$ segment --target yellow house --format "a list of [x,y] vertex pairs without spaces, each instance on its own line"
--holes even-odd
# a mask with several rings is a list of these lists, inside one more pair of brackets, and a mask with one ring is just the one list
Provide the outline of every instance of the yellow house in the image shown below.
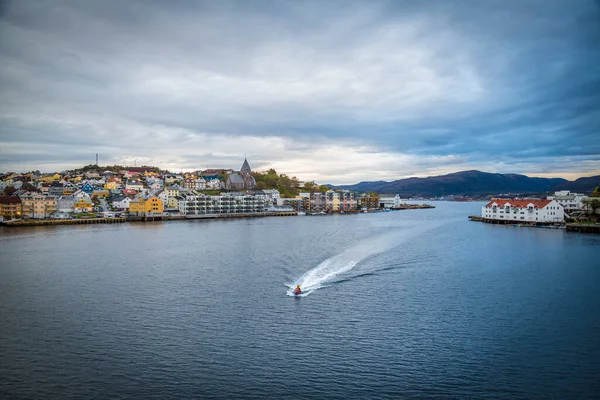
[[338,196],[334,196],[332,200],[332,210],[335,211],[339,211],[340,209],[340,201],[339,194]]
[[129,213],[143,213],[162,214],[164,211],[164,204],[162,200],[155,196],[148,198],[140,197],[135,199],[130,202]]
[[171,197],[179,196],[179,187],[168,187],[166,188],[167,194],[170,198]]
[[112,182],[109,182],[104,185],[104,189],[107,190],[113,190],[117,189],[117,183],[114,181],[110,181]]
[[39,180],[45,182],[59,181],[61,180],[61,176],[59,174],[55,174],[53,175],[47,175],[40,178]]
[[93,210],[93,205],[90,200],[86,197],[83,197],[78,199],[78,200],[74,202],[74,208],[75,212],[92,212]]
[[91,195],[92,200],[93,199],[103,197],[105,198],[109,196],[110,194],[110,192],[106,190],[94,190]]
[[175,209],[178,208],[178,199],[175,197],[169,197],[168,200],[168,205],[167,207],[171,209]]

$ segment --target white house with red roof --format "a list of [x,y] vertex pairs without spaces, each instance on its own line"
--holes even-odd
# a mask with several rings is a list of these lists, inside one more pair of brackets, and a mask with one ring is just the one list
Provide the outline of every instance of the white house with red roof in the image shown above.
[[545,223],[560,222],[564,222],[564,207],[555,200],[525,199],[493,199],[482,208],[482,216],[484,219],[516,222],[541,222]]

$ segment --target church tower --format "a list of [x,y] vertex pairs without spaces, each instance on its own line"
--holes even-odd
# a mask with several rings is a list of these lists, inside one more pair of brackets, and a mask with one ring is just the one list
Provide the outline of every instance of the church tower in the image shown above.
[[245,158],[244,162],[240,170],[240,174],[242,177],[244,181],[244,189],[249,190],[253,190],[256,186],[256,182],[254,178],[251,173],[251,169],[247,160],[247,158]]

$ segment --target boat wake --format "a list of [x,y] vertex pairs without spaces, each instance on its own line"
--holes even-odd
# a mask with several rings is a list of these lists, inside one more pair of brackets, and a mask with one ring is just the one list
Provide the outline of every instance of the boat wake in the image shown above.
[[[417,235],[440,226],[442,224],[436,224],[423,227],[411,227],[407,229],[398,230],[374,236],[359,242],[357,245],[323,261],[316,267],[305,272],[300,278],[293,282],[284,284],[289,288],[286,294],[290,296],[303,297],[307,296],[316,290],[330,286],[335,283],[346,280],[353,277],[354,270],[359,263],[368,258],[375,255],[386,252],[398,246],[403,242]],[[303,293],[295,296],[293,292],[296,285],[300,285],[302,289]],[[356,276],[366,275],[375,271],[357,271]]]

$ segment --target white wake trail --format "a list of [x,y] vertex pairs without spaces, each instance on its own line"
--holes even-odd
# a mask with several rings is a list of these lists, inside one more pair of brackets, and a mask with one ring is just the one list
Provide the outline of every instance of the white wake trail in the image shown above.
[[289,289],[286,294],[293,296],[293,291],[296,285],[300,285],[303,292],[301,296],[306,296],[320,288],[326,287],[340,276],[347,273],[353,269],[363,260],[374,255],[386,252],[399,245],[403,242],[420,234],[443,225],[443,223],[438,223],[425,226],[407,228],[374,236],[360,242],[355,246],[339,254],[329,258],[320,263],[317,267],[309,270],[292,284],[286,284]]

